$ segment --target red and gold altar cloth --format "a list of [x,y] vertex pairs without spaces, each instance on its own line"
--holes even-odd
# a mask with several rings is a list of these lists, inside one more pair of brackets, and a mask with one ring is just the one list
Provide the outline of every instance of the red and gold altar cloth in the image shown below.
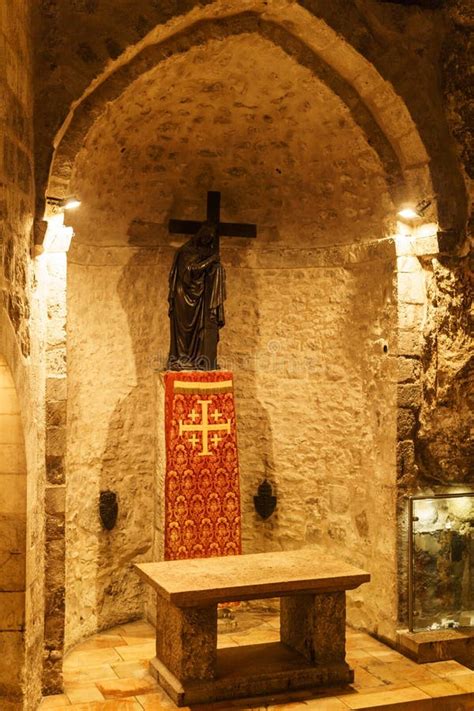
[[164,373],[165,391],[166,471],[165,484],[165,560],[240,554],[241,550],[240,505],[239,476],[233,380],[232,372],[224,371],[182,371]]

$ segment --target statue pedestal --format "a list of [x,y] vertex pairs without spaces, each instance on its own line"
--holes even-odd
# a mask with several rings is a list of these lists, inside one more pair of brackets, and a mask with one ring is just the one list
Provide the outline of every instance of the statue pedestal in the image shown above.
[[170,371],[160,374],[158,398],[165,405],[157,426],[161,429],[164,425],[164,444],[158,457],[158,470],[164,468],[164,482],[160,470],[157,475],[160,489],[164,494],[164,506],[158,501],[156,528],[164,543],[163,551],[155,550],[156,559],[170,560],[241,554],[240,500],[235,408],[232,373],[227,371]]

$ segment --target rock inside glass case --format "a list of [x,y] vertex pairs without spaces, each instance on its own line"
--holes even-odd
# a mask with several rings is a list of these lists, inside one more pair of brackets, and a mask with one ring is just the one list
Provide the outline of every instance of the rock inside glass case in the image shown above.
[[411,537],[410,558],[410,617],[412,630],[445,629],[455,629],[461,627],[474,627],[474,493],[452,494],[410,498],[410,533]]

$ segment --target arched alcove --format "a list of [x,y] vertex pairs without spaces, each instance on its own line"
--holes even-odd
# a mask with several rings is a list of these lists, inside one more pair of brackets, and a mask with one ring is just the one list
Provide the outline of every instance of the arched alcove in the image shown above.
[[6,699],[5,703],[16,700],[20,703],[23,691],[23,679],[25,655],[24,627],[25,619],[26,559],[26,468],[25,449],[19,403],[12,375],[5,358],[0,355],[0,654],[2,661],[0,668],[0,706],[2,706],[2,697]]
[[[222,239],[222,256],[228,277],[227,323],[220,344],[221,364],[234,370],[237,390],[245,552],[306,546],[328,550],[374,572],[372,585],[351,598],[351,620],[385,634],[396,617],[395,490],[395,378],[393,373],[396,329],[393,243],[387,239],[394,216],[391,175],[383,136],[375,124],[361,126],[341,96],[311,67],[300,62],[268,37],[252,31],[211,38],[167,58],[139,76],[97,115],[73,161],[69,190],[80,194],[84,204],[71,220],[76,234],[68,258],[68,545],[68,645],[95,630],[141,614],[143,597],[131,563],[151,556],[155,487],[153,378],[164,365],[168,347],[167,280],[174,249],[182,241],[167,234],[168,217],[195,218],[203,217],[207,189],[222,190],[223,220],[257,222],[258,240]],[[252,498],[263,475],[273,480],[279,499],[278,514],[266,525],[253,512]],[[119,522],[112,533],[101,530],[97,514],[98,493],[106,488],[118,492]]]
[[55,140],[55,149],[50,171],[48,191],[53,194],[65,194],[68,188],[75,156],[91,126],[100,114],[136,79],[171,56],[185,53],[211,39],[220,39],[246,33],[256,33],[270,40],[303,66],[307,66],[341,97],[357,122],[368,133],[382,160],[390,166],[392,189],[399,199],[415,199],[432,191],[428,154],[418,131],[406,106],[389,82],[385,81],[369,61],[319,17],[307,9],[294,5],[290,8],[284,3],[278,3],[270,8],[259,0],[250,0],[245,6],[216,2],[158,26],[136,45],[128,49],[106,68],[74,103]]

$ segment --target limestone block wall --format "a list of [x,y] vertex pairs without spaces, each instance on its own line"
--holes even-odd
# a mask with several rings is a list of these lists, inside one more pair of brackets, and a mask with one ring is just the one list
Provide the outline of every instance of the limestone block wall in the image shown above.
[[474,449],[471,432],[472,406],[472,386],[474,365],[472,331],[470,312],[473,294],[469,255],[454,257],[428,256],[421,259],[426,283],[427,304],[422,357],[422,383],[423,395],[420,411],[420,425],[417,435],[417,454],[421,480],[432,486],[457,486],[472,491],[474,484]]
[[45,303],[47,315],[45,355],[45,464],[46,472],[45,505],[45,578],[47,582],[45,593],[45,620],[43,690],[44,695],[62,692],[62,677],[65,613],[65,476],[67,392],[66,363],[66,296],[67,256],[65,252],[43,254],[44,267]]
[[[37,704],[41,689],[43,622],[43,532],[44,450],[44,395],[42,383],[43,360],[41,346],[44,329],[43,312],[44,295],[42,284],[37,278],[41,268],[30,259],[34,205],[33,162],[33,118],[30,3],[25,0],[2,2],[0,8],[0,248],[2,256],[2,267],[0,277],[0,353],[5,359],[11,372],[17,395],[25,445],[26,476],[26,530],[20,528],[9,518],[2,515],[0,525],[0,540],[11,554],[8,564],[2,566],[2,590],[17,589],[19,571],[15,568],[15,560],[25,566],[24,593],[17,598],[16,609],[9,624],[22,627],[22,634],[11,632],[17,641],[22,640],[23,669],[16,667],[10,653],[2,647],[0,654],[0,687],[7,677],[13,684],[17,673],[22,675],[22,689],[15,689],[33,709]],[[2,499],[10,511],[15,505],[20,490],[2,487]],[[18,695],[15,701],[2,698],[0,706],[7,709],[21,703]],[[23,613],[19,611],[20,597],[24,606]],[[0,603],[2,613],[6,608]]]
[[[153,271],[142,254],[133,255],[127,250],[102,253],[102,264],[94,252],[78,255],[73,246],[69,258],[68,281],[68,427],[66,523],[68,552],[67,565],[67,611],[66,644],[70,645],[79,637],[142,614],[142,587],[132,569],[132,562],[151,558],[151,552],[154,485],[153,374],[157,352],[165,337],[162,309],[166,303],[166,278],[158,263]],[[103,529],[99,517],[99,495],[104,489],[117,492],[119,509],[117,527],[110,532]]]
[[0,557],[0,653],[1,657],[0,672],[0,707],[7,697],[20,699],[23,685],[25,654],[24,636],[26,576],[26,463],[23,432],[20,415],[20,407],[11,373],[4,357],[0,357]]
[[30,338],[28,330],[30,307],[28,292],[28,269],[31,221],[31,201],[34,195],[32,145],[32,120],[31,69],[28,2],[22,2],[4,4],[0,18],[0,139],[1,143],[0,160],[0,173],[2,181],[0,189],[0,217],[2,228],[0,237],[3,244],[3,274],[8,287],[3,293],[4,306],[17,335],[23,357],[30,354]]
[[[180,237],[169,237],[168,217],[195,218],[204,214],[207,189],[222,189],[223,220],[257,222],[257,240],[222,239],[222,255],[228,275],[227,323],[220,345],[221,364],[235,372],[242,470],[245,551],[318,545],[374,569],[374,586],[353,599],[353,621],[386,631],[388,619],[394,619],[395,531],[395,377],[391,374],[396,326],[394,291],[394,244],[387,239],[393,213],[384,150],[375,151],[368,125],[361,126],[341,98],[316,75],[268,39],[246,31],[242,35],[210,40],[165,60],[138,78],[97,117],[75,159],[70,190],[82,197],[82,207],[69,218],[76,234],[68,256],[67,579],[67,645],[94,631],[141,613],[143,596],[131,563],[152,556],[153,513],[156,488],[154,375],[166,364],[168,344],[167,290],[170,265]],[[263,475],[273,479],[281,504],[272,522],[261,525],[252,509],[253,496]],[[97,514],[100,490],[115,490],[119,503],[118,524],[112,532],[103,531]],[[392,533],[381,535],[381,520]]]
[[[223,246],[223,259],[228,275],[227,327],[222,332],[219,361],[235,373],[242,488],[244,552],[311,547],[331,552],[372,571],[373,582],[352,595],[349,607],[352,621],[388,635],[396,615],[395,486],[396,403],[394,266],[393,243],[373,248],[308,249],[248,250]],[[167,280],[173,249],[137,250],[122,247],[97,250],[78,245],[71,250],[69,265],[69,313],[68,496],[67,633],[68,645],[95,629],[141,613],[144,597],[130,563],[152,557],[153,507],[162,510],[162,472],[155,472],[154,446],[157,428],[154,378],[165,365],[168,345]],[[279,499],[278,509],[268,523],[260,521],[253,508],[253,494],[264,475],[272,481]],[[97,508],[99,491],[107,487],[118,492],[119,504],[118,526],[111,533],[101,529]]]
[[[365,626],[383,635],[391,636],[396,606],[395,518],[396,346],[396,303],[393,287],[393,246],[374,248],[333,249],[330,253],[314,250],[261,253],[254,269],[228,269],[229,289],[228,317],[230,325],[222,340],[223,366],[234,369],[238,412],[240,461],[242,470],[243,541],[246,552],[309,547],[326,552],[353,562],[372,573],[372,583],[349,595],[349,618],[353,624]],[[254,511],[253,497],[263,476],[271,480],[279,501],[277,510],[268,522],[262,522]]]
[[408,499],[409,495],[473,491],[474,482],[473,472],[474,453],[470,434],[472,375],[472,338],[468,314],[471,295],[466,257],[440,255],[436,225],[426,224],[397,239],[397,281],[399,308],[398,369],[397,479],[398,483],[399,625],[407,626],[408,568]]

